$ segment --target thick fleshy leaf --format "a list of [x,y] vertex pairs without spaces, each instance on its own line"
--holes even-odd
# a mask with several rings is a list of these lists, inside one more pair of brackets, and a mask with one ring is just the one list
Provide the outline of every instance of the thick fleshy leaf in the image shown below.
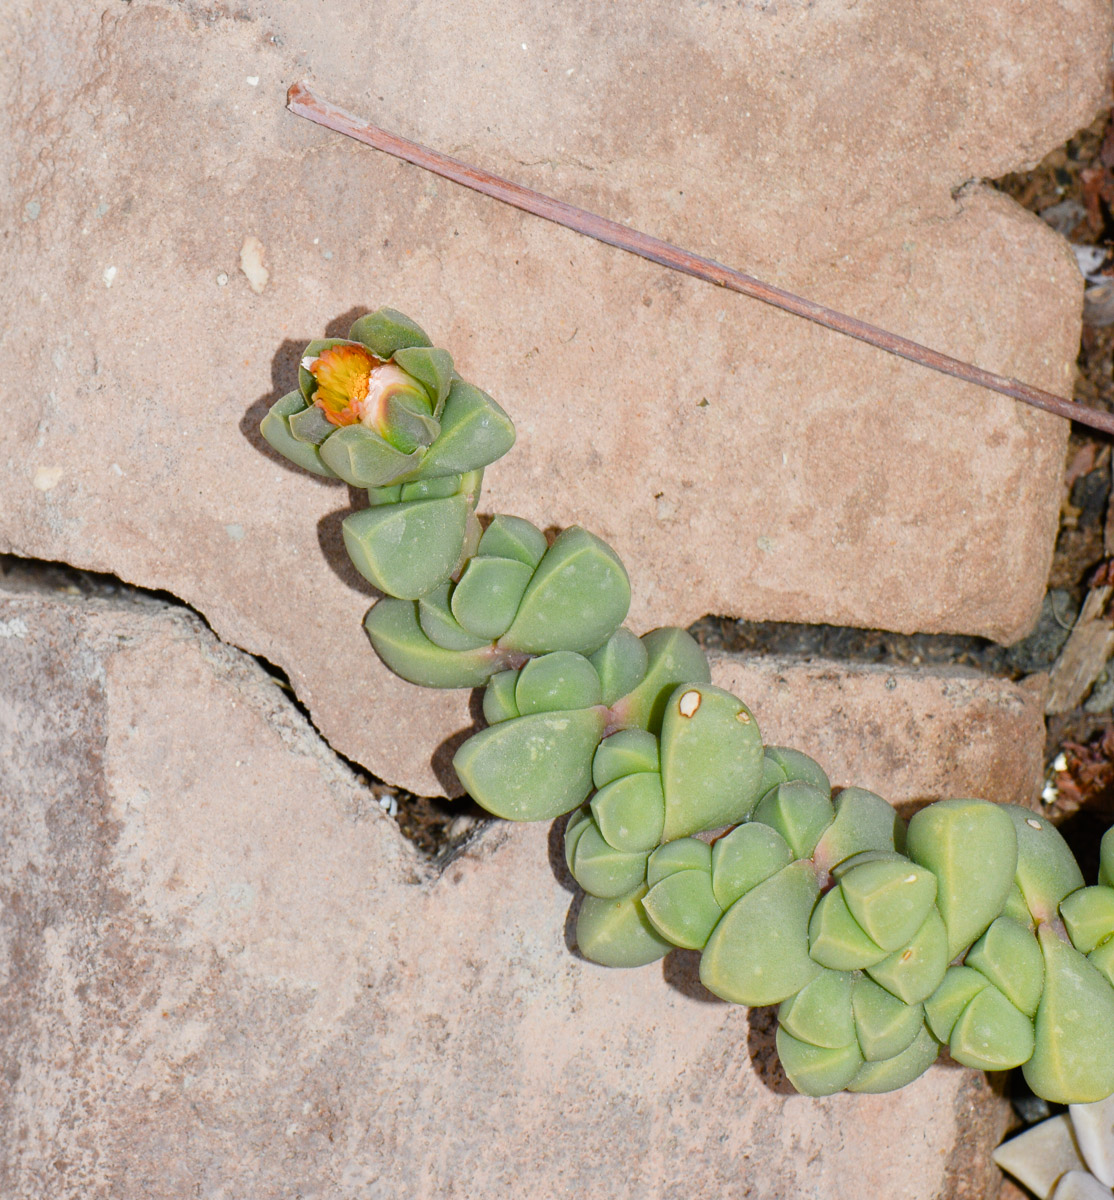
[[856,1037],[866,1061],[876,1061],[893,1058],[909,1046],[924,1027],[924,1012],[922,1004],[906,1004],[868,978],[862,976],[855,982],[852,992],[852,1006],[855,1022]]
[[1104,977],[1114,988],[1114,938],[1110,938],[1088,954],[1088,960]]
[[490,640],[497,638],[507,630],[514,618],[532,575],[531,568],[517,560],[482,556],[477,554],[469,560],[459,581],[452,591],[450,598],[451,609],[458,622],[470,632]]
[[949,961],[981,935],[1001,911],[1012,888],[1017,864],[1017,838],[1013,821],[1002,807],[982,800],[942,800],[919,811],[909,822],[905,852],[910,859],[934,872],[939,888],[936,903],[948,931]]
[[1031,929],[1035,928],[1033,918],[1025,902],[1020,889],[1015,882],[1003,907],[1001,915],[1009,917],[1022,925]]
[[336,474],[322,461],[317,447],[296,439],[292,434],[289,425],[289,417],[306,410],[306,404],[300,392],[294,391],[283,397],[272,406],[260,425],[260,432],[267,442],[278,452],[297,465],[315,474],[334,479]]
[[1048,1200],[1110,1200],[1114,1192],[1100,1184],[1089,1172],[1074,1171],[1064,1174],[1058,1181]]
[[1036,1013],[1044,983],[1043,957],[1036,937],[1030,929],[1003,915],[994,921],[985,933],[965,955],[964,963],[985,975],[1016,1007],[1031,1019]]
[[793,853],[785,839],[775,830],[763,824],[752,822],[743,824],[713,844],[711,854],[713,891],[719,904],[726,910],[743,895],[781,870],[793,860]]
[[650,888],[642,902],[643,907],[655,928],[674,945],[689,949],[702,949],[716,924],[722,916],[722,910],[716,902],[712,892],[710,874],[701,870],[686,870],[671,874]]
[[1015,1007],[999,989],[992,985],[979,992],[964,1009],[953,1027],[949,1040],[949,1052],[956,1061],[976,1069],[989,1070],[1004,1070],[1019,1066],[1028,1061],[1034,1050],[1034,1035],[1032,1020]]
[[664,797],[660,775],[656,772],[639,772],[622,776],[598,790],[591,800],[592,811],[603,835],[610,844],[621,850],[650,852],[660,843],[665,813]]
[[460,555],[470,511],[466,498],[460,495],[441,499],[414,501],[362,510],[347,517],[342,524],[342,535],[349,556],[359,573],[387,595],[405,599],[416,599],[434,590],[448,579]]
[[648,632],[641,639],[647,651],[647,666],[644,678],[634,690],[612,705],[615,721],[621,725],[644,728],[655,734],[660,732],[667,702],[677,685],[687,683],[702,684],[710,681],[710,669],[707,659],[699,645],[685,630],[675,627],[666,627]]
[[1114,888],[1114,825],[1104,835],[1100,844],[1100,865],[1098,879],[1100,885]]
[[705,842],[692,838],[684,838],[665,844],[657,849],[650,855],[647,866],[647,884],[651,887],[668,876],[683,870],[694,869],[708,873],[711,869],[711,849]]
[[424,632],[436,644],[449,650],[471,650],[490,644],[492,639],[479,637],[464,629],[456,619],[451,610],[449,600],[452,584],[447,581],[420,597],[418,604],[419,621]]
[[798,1039],[779,1026],[775,1041],[776,1049],[784,1071],[791,1084],[801,1094],[816,1097],[831,1095],[844,1089],[857,1075],[864,1062],[857,1044],[853,1041],[846,1045],[836,1048],[819,1047]]
[[401,451],[408,454],[420,448],[429,447],[440,433],[440,425],[425,409],[428,399],[423,392],[420,396],[416,388],[409,391],[396,392],[387,396],[384,402],[383,437],[391,444]]
[[299,441],[319,447],[322,442],[337,430],[338,426],[327,419],[323,410],[315,404],[310,406],[288,416],[288,428],[293,437]]
[[1008,805],[1002,809],[1013,820],[1018,840],[1018,859],[1016,881],[1029,909],[1038,920],[1048,921],[1056,918],[1061,900],[1083,886],[1085,882],[1075,857],[1059,832],[1049,821],[1020,806]]
[[427,478],[443,475],[465,473],[490,464],[503,456],[513,445],[515,438],[514,426],[509,417],[492,398],[475,387],[457,378],[451,385],[449,394],[439,418],[440,434],[423,459],[414,477]]
[[641,905],[646,890],[644,886],[614,901],[586,895],[580,907],[576,928],[577,945],[584,957],[598,964],[611,967],[637,967],[659,960],[674,947],[653,928]]
[[924,1002],[926,1021],[933,1034],[940,1042],[947,1043],[955,1025],[967,1005],[982,991],[992,985],[979,971],[963,966],[954,966],[948,968],[940,985],[929,999]]
[[923,924],[908,944],[882,960],[866,968],[867,974],[879,984],[898,998],[910,1004],[922,1002],[932,995],[942,982],[948,965],[946,928],[937,910],[933,908]]
[[939,1054],[940,1045],[923,1026],[916,1038],[904,1051],[892,1058],[880,1061],[864,1063],[855,1077],[847,1086],[847,1090],[856,1093],[878,1094],[893,1091],[905,1086],[923,1074],[935,1061]]
[[447,350],[429,346],[412,346],[395,351],[393,357],[398,366],[421,383],[429,395],[434,417],[438,415],[446,400],[453,378],[453,359]]
[[432,347],[432,341],[416,322],[398,311],[387,307],[381,307],[375,311],[358,318],[349,330],[349,339],[363,344],[377,357],[386,360],[391,358],[397,351],[410,347]]
[[490,556],[518,560],[533,569],[538,566],[547,549],[547,541],[544,533],[530,522],[520,518],[498,513],[486,528],[479,544],[479,553]]
[[1002,1170],[1007,1172],[1038,1197],[1049,1197],[1053,1191],[1057,1180],[1068,1171],[1086,1169],[1086,1165],[1080,1154],[1072,1128],[1072,1123],[1067,1113],[1061,1113],[1026,1129],[1001,1145],[993,1152],[993,1160]]
[[1114,933],[1114,888],[1103,886],[1080,888],[1061,901],[1060,912],[1073,944],[1082,953],[1087,954]]
[[603,703],[609,707],[621,698],[634,690],[645,677],[648,664],[648,654],[645,643],[625,627],[619,627],[590,658],[599,675],[603,691]]
[[850,787],[841,790],[832,800],[836,816],[816,844],[812,855],[817,868],[828,870],[854,854],[871,850],[888,851],[896,849],[904,840],[904,823],[889,803],[874,793],[862,788]]
[[811,958],[822,966],[837,970],[854,970],[869,967],[887,957],[887,952],[872,941],[855,920],[847,906],[841,887],[835,886],[823,896],[812,914],[808,930]]
[[513,623],[500,640],[509,649],[534,654],[563,649],[591,655],[622,624],[630,604],[630,586],[625,569],[615,552],[601,540],[576,525],[562,532],[545,554],[524,593]]
[[572,874],[574,855],[580,839],[588,829],[594,827],[594,820],[589,808],[586,804],[571,814],[566,824],[564,834],[564,842],[565,860],[570,874]]
[[794,862],[744,895],[727,911],[709,938],[700,962],[700,981],[713,993],[732,1002],[756,1006],[780,1003],[810,982],[821,970],[808,954],[808,920],[819,890],[810,863]]
[[834,820],[834,810],[828,793],[804,781],[794,780],[777,785],[763,796],[754,811],[753,819],[778,831],[790,846],[796,859],[810,857],[821,836]]
[[595,785],[600,788],[624,775],[645,772],[658,772],[660,768],[658,741],[654,735],[642,729],[628,729],[619,731],[604,739],[597,750],[593,765],[593,776]]
[[389,443],[373,431],[358,423],[340,428],[322,443],[319,452],[323,460],[335,474],[352,486],[366,488],[385,486],[401,479],[416,467],[425,451],[420,449],[406,454]]
[[419,480],[398,486],[399,492],[398,498],[404,501],[423,499],[435,499],[455,495],[463,490],[463,475],[451,475],[428,480]]
[[646,881],[646,853],[634,854],[621,852],[608,845],[594,822],[578,836],[575,850],[572,855],[571,873],[578,884],[590,895],[608,899],[618,899]]
[[483,700],[483,714],[487,725],[493,725],[522,715],[518,709],[515,698],[515,690],[519,672],[515,670],[506,670],[493,675],[485,688]]
[[601,691],[599,678],[590,662],[581,655],[567,651],[557,651],[531,660],[521,670],[516,688],[516,702],[521,713],[540,712],[591,707],[600,704]]
[[482,686],[491,675],[503,668],[504,660],[490,644],[471,651],[451,651],[437,645],[426,636],[419,623],[416,602],[385,597],[377,602],[365,617],[364,626],[375,651],[391,671],[408,681],[425,687],[448,688],[468,688]]
[[1070,1115],[1079,1148],[1088,1168],[1098,1181],[1107,1187],[1114,1188],[1114,1095],[1104,1100],[1088,1104],[1077,1104],[1070,1107]]
[[666,706],[661,735],[661,767],[666,806],[663,839],[667,841],[699,831],[714,829],[745,820],[756,804],[762,772],[763,750],[757,723],[745,705],[731,694],[711,685],[683,685],[675,689]]
[[856,977],[850,973],[825,970],[793,996],[781,1003],[778,1013],[779,1025],[795,1038],[815,1046],[836,1049],[856,1042],[855,1025],[851,1002],[852,988]]
[[1023,1068],[1025,1079],[1034,1092],[1053,1103],[1092,1103],[1114,1094],[1114,988],[1084,956],[1057,936],[1050,928],[1042,926],[1038,933],[1045,960],[1045,984],[1035,1022],[1036,1043],[1033,1055]]
[[858,924],[877,945],[889,952],[895,951],[907,943],[922,926],[934,904],[938,884],[931,871],[908,860],[888,861],[883,859],[862,863],[840,876],[840,883],[847,906]]
[[592,788],[591,762],[604,728],[604,719],[597,708],[570,711],[538,713],[509,720],[476,733],[457,750],[452,763],[463,785],[476,802],[497,816],[513,820],[549,820],[581,804]]
[[827,776],[818,763],[800,751],[787,747],[769,745],[765,746],[766,769],[770,770],[771,787],[779,783],[798,780],[808,783],[829,795],[832,787]]

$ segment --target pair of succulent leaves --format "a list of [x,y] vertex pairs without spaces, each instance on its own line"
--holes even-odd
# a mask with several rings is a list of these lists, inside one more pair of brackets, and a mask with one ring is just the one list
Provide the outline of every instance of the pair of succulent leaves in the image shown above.
[[[759,799],[739,800],[738,827],[710,842],[688,835],[650,850],[636,850],[628,837],[631,821],[618,826],[609,767],[616,760],[604,741],[598,750],[600,791],[566,826],[566,853],[570,871],[587,893],[578,917],[577,940],[585,956],[610,966],[635,966],[658,959],[676,945],[701,951],[701,980],[717,996],[748,1005],[780,1004],[777,1047],[787,1073],[797,1090],[817,1096],[839,1090],[884,1091],[907,1084],[935,1060],[942,1044],[964,1065],[991,1070],[1022,1065],[1035,1092],[1063,1103],[1100,1099],[1114,1088],[1114,832],[1104,840],[1100,886],[1087,888],[1069,849],[1053,827],[1024,809],[978,801],[946,801],[921,810],[906,829],[885,800],[859,788],[843,789],[832,804],[822,769],[797,751],[767,747]],[[650,743],[633,778],[654,777]],[[664,789],[683,793],[686,779],[674,776]],[[681,686],[668,701],[671,709],[691,690]],[[665,725],[660,739],[663,762],[671,730]]]

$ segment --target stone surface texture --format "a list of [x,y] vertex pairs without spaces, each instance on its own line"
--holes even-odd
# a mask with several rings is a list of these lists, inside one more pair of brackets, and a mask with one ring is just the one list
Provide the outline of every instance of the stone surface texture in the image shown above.
[[[15,57],[2,82],[3,352],[0,549],[96,569],[183,597],[227,640],[281,664],[332,744],[379,775],[427,794],[452,786],[430,748],[469,725],[466,697],[422,692],[391,678],[366,649],[359,621],[371,597],[343,558],[338,527],[354,498],[275,459],[255,432],[267,405],[293,386],[295,360],[307,340],[385,302],[414,313],[518,422],[519,446],[490,473],[481,512],[515,511],[545,526],[581,523],[613,542],[632,571],[636,630],[715,614],[1019,637],[1034,620],[1055,538],[1065,424],[494,204],[296,119],[283,110],[286,86],[304,76],[331,99],[413,137],[993,369],[1069,393],[1083,286],[1067,246],[1037,220],[978,182],[1033,161],[1090,119],[1105,89],[1112,19],[1107,1],[831,0],[781,3],[499,4],[493,0],[333,3],[12,0],[6,9]],[[252,245],[251,280],[239,268],[244,245]]]
[[772,1057],[772,1012],[720,1004],[698,988],[690,955],[630,973],[596,968],[571,954],[562,931],[572,895],[547,827],[492,825],[440,873],[423,861],[256,663],[219,643],[194,616],[162,605],[7,592],[0,597],[0,804],[8,846],[0,872],[0,996],[3,1002],[0,1195],[27,1200],[234,1200],[376,1200],[380,1198],[617,1197],[984,1197],[997,1185],[989,1154],[1003,1131],[1007,1106],[980,1074],[941,1064],[896,1095],[811,1100],[791,1094]]

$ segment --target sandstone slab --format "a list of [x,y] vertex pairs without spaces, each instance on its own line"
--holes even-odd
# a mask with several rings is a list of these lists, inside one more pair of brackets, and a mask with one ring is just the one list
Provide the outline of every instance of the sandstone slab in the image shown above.
[[551,830],[494,825],[439,875],[401,839],[394,825],[252,660],[219,644],[193,616],[159,606],[6,593],[0,601],[0,817],[6,849],[0,869],[3,1055],[1,1194],[28,1200],[145,1200],[148,1196],[320,1200],[532,1196],[694,1197],[984,1197],[996,1177],[989,1156],[1005,1125],[1005,1104],[978,1074],[942,1064],[896,1095],[812,1100],[791,1094],[772,1059],[772,1014],[718,1003],[699,989],[685,955],[636,972],[607,971],[573,957],[561,932],[571,897],[565,877],[546,863]]
[[1112,14],[1104,0],[968,5],[957,0],[707,5],[517,5],[513,18],[493,0],[318,4],[252,0],[238,7],[150,0],[89,6],[47,1],[9,7],[21,64],[3,78],[4,282],[0,549],[107,571],[188,599],[226,639],[281,664],[332,744],[382,776],[428,794],[450,786],[425,749],[439,731],[457,734],[470,722],[463,698],[420,692],[390,677],[368,652],[358,624],[370,597],[343,557],[338,526],[353,501],[346,490],[298,474],[271,455],[254,430],[267,405],[289,389],[303,344],[381,302],[412,311],[519,423],[520,445],[490,474],[482,511],[513,511],[545,525],[580,522],[611,540],[634,577],[633,626],[688,622],[703,613],[1018,637],[1035,617],[1054,541],[1064,424],[502,208],[300,122],[282,108],[287,84],[307,75],[324,94],[407,134],[995,369],[1060,392],[1070,391],[1082,285],[1068,248],[1039,222],[987,188],[962,185],[1030,162],[1089,120],[1105,89]]

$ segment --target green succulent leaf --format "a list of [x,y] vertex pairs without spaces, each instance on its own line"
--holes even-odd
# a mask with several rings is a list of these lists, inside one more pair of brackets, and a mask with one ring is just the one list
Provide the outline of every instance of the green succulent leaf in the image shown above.
[[484,693],[483,702],[483,711],[484,719],[489,726],[521,716],[516,703],[515,693],[519,670],[506,670],[491,676]]
[[599,678],[590,662],[581,655],[568,651],[556,651],[531,660],[521,669],[516,689],[516,703],[521,713],[541,712],[590,707],[600,704],[601,690]]
[[579,835],[571,860],[571,873],[578,884],[590,895],[608,899],[617,899],[645,882],[647,853],[624,853],[609,845],[594,822]]
[[884,950],[892,952],[906,944],[923,924],[935,902],[937,890],[936,879],[932,872],[905,859],[895,861],[877,860],[856,866],[841,876],[840,885],[848,908],[858,924],[871,939]]
[[419,623],[416,602],[385,597],[375,604],[365,617],[365,629],[376,652],[390,670],[409,682],[425,687],[448,688],[468,688],[482,686],[493,673],[502,669],[504,662],[491,644],[469,652],[448,650],[435,644],[426,636]]
[[911,1004],[924,1001],[934,993],[942,982],[949,963],[946,926],[934,906],[921,927],[908,944],[880,961],[866,968],[867,974],[899,999]]
[[756,721],[743,703],[726,691],[707,685],[682,684],[671,695],[663,718],[660,753],[666,812],[663,839],[667,841],[701,830],[710,830],[745,820],[756,804],[762,772],[763,749]]
[[855,970],[869,967],[887,958],[887,951],[876,944],[859,926],[848,907],[841,886],[835,886],[823,896],[812,914],[808,930],[811,958],[822,966],[837,970]]
[[284,396],[273,405],[260,425],[260,432],[267,442],[278,452],[297,465],[315,474],[334,479],[336,474],[322,460],[317,447],[293,437],[289,423],[291,418],[307,410],[305,401],[300,392],[295,391]]
[[624,775],[649,772],[659,773],[660,767],[658,740],[653,734],[641,729],[628,729],[618,731],[604,739],[597,750],[593,764],[593,776],[596,787],[601,788]]
[[1009,917],[1021,925],[1035,930],[1034,921],[1019,887],[1014,882],[1001,914]]
[[711,872],[711,848],[704,842],[694,838],[682,838],[659,847],[649,857],[646,877],[648,886],[652,887],[670,875],[685,870],[695,869],[707,873]]
[[460,556],[471,510],[466,498],[460,495],[441,499],[414,501],[362,510],[347,517],[342,524],[344,544],[354,567],[370,582],[388,595],[404,599],[417,599],[446,582]]
[[794,1037],[779,1026],[775,1041],[777,1053],[787,1077],[795,1089],[802,1094],[814,1097],[831,1095],[845,1089],[858,1074],[863,1064],[863,1059],[856,1041],[834,1048],[820,1047]]
[[1018,854],[1016,882],[1031,913],[1041,921],[1055,919],[1061,900],[1084,885],[1082,873],[1070,849],[1057,829],[1047,820],[1020,806],[1008,805],[1002,809],[1012,820],[1017,834]]
[[609,707],[635,689],[645,677],[648,665],[648,654],[645,644],[626,627],[619,627],[590,658],[600,678],[603,691],[603,703]]
[[904,823],[890,804],[881,797],[863,788],[848,787],[841,790],[833,799],[835,818],[816,843],[813,856],[816,867],[828,870],[853,855],[868,850],[892,851],[904,844]]
[[592,789],[591,763],[604,728],[604,719],[599,709],[582,709],[573,711],[538,713],[507,720],[474,735],[457,750],[452,763],[463,785],[475,801],[494,815],[513,820],[550,820],[581,804]]
[[591,808],[601,831],[610,844],[621,850],[649,852],[659,845],[664,824],[665,804],[660,774],[656,772],[639,772],[620,777],[601,788],[591,800]]
[[1087,955],[1088,960],[1114,988],[1114,936],[1102,943]]
[[319,447],[326,438],[337,431],[337,426],[328,420],[321,408],[312,405],[288,416],[288,427],[290,432],[298,441]]
[[457,378],[453,382],[439,418],[440,434],[426,453],[415,473],[415,478],[425,478],[469,472],[489,465],[504,455],[515,442],[514,425],[499,405],[483,391]]
[[385,440],[404,453],[409,454],[418,449],[430,446],[440,433],[440,426],[428,411],[428,398],[416,389],[394,392],[386,397],[384,403],[384,426]]
[[821,836],[834,820],[834,809],[827,793],[804,781],[794,780],[777,785],[763,796],[754,811],[753,819],[777,830],[791,847],[795,858],[806,858],[811,856]]
[[419,622],[424,633],[437,645],[450,650],[469,650],[491,645],[491,639],[476,636],[462,627],[453,615],[449,601],[452,584],[447,581],[418,598]]
[[973,942],[1001,912],[1013,885],[1017,862],[1017,839],[1014,823],[1003,807],[979,800],[943,800],[919,811],[909,822],[905,851],[909,858],[933,872],[938,882],[937,906],[948,930],[949,960]]
[[1019,1066],[1028,1061],[1034,1050],[1034,1034],[1032,1020],[1014,1006],[997,987],[990,985],[978,993],[965,1007],[953,1027],[949,1040],[949,1052],[958,1063],[982,1070],[1004,1070]]
[[503,636],[500,644],[511,650],[538,655],[553,650],[570,650],[587,655],[595,652],[622,623],[630,604],[630,586],[626,571],[615,552],[595,536],[575,525],[562,533],[547,550],[524,593],[513,623]]
[[908,1004],[898,999],[867,977],[858,977],[851,994],[857,1040],[866,1061],[876,1061],[893,1058],[909,1046],[924,1027],[924,1010],[920,1003]]
[[660,959],[675,947],[654,929],[641,904],[647,889],[643,886],[614,901],[587,895],[580,906],[576,927],[576,937],[578,948],[585,958],[607,967],[634,967],[646,965]]
[[530,522],[520,518],[499,513],[492,518],[481,539],[478,552],[485,555],[517,560],[535,570],[547,550],[547,541],[544,533]]
[[940,1046],[927,1029],[922,1027],[916,1038],[904,1051],[892,1058],[880,1061],[864,1063],[855,1077],[846,1087],[850,1092],[876,1094],[894,1091],[912,1082],[927,1070],[935,1061],[939,1054]]
[[857,1043],[852,1005],[852,991],[856,976],[851,973],[825,970],[794,995],[781,1003],[778,1013],[779,1026],[794,1038],[818,1047],[834,1049]]
[[732,1002],[755,1006],[779,1003],[801,989],[820,973],[820,968],[808,955],[808,922],[818,891],[814,871],[809,863],[796,861],[745,894],[725,913],[708,940],[700,964],[700,981],[713,993]]
[[1099,885],[1114,888],[1114,825],[1104,835],[1100,844],[1100,864],[1098,878]]
[[615,719],[618,724],[646,729],[655,734],[660,732],[668,699],[677,685],[686,683],[701,684],[710,682],[710,670],[707,659],[697,642],[684,630],[673,626],[650,631],[640,639],[647,650],[647,667],[644,677],[635,689],[611,705]]
[[1114,1093],[1114,989],[1090,961],[1045,926],[1037,931],[1045,961],[1045,984],[1035,1021],[1035,1047],[1032,1057],[1022,1066],[1026,1081],[1036,1094],[1055,1103],[1077,1104],[1098,1101]]
[[394,351],[393,358],[399,367],[421,383],[430,397],[433,416],[439,416],[449,392],[453,377],[453,360],[448,351],[428,346],[412,346]]
[[927,1024],[938,1041],[947,1043],[960,1016],[969,1003],[982,991],[991,985],[984,975],[972,968],[961,966],[949,967],[939,987],[924,1004]]
[[[399,351],[409,347],[429,347],[433,344],[427,334],[413,320],[396,310],[386,307],[382,307],[357,319],[349,331],[349,340],[361,343],[380,359],[389,360]],[[317,343],[311,343],[305,354],[319,353],[325,346],[315,349]]]
[[[426,480],[421,480],[399,485],[397,499],[404,501],[423,499],[439,499],[464,492],[463,475],[452,475]],[[389,489],[377,489],[382,492]]]
[[723,914],[713,895],[709,871],[702,870],[683,870],[669,875],[650,888],[642,903],[647,915],[656,929],[676,946],[691,949],[702,949],[716,924]]
[[1009,917],[1003,916],[994,921],[985,933],[965,955],[965,965],[978,970],[1008,998],[1011,1003],[1031,1019],[1036,1013],[1044,983],[1043,958],[1037,938],[1031,930]]
[[353,424],[338,429],[321,445],[319,453],[322,459],[334,473],[350,485],[361,488],[370,488],[389,485],[412,471],[421,460],[424,450],[416,449],[411,453],[403,452],[363,425]]
[[565,861],[570,874],[572,874],[575,852],[580,839],[588,829],[594,826],[593,817],[588,806],[584,805],[576,810],[570,815],[565,827],[564,838]]
[[772,787],[780,783],[796,780],[802,781],[810,784],[826,794],[830,794],[831,786],[828,777],[817,762],[802,752],[792,748],[770,745],[765,746],[764,781],[766,777],[765,772],[769,772],[770,782],[763,790],[763,795]]
[[714,843],[711,849],[713,891],[720,906],[726,910],[739,898],[781,870],[793,860],[793,852],[783,837],[774,829],[760,823],[752,822],[741,825]]
[[510,627],[533,573],[530,567],[516,560],[477,555],[469,560],[459,581],[451,592],[450,604],[453,615],[463,628],[490,641],[499,637]]

